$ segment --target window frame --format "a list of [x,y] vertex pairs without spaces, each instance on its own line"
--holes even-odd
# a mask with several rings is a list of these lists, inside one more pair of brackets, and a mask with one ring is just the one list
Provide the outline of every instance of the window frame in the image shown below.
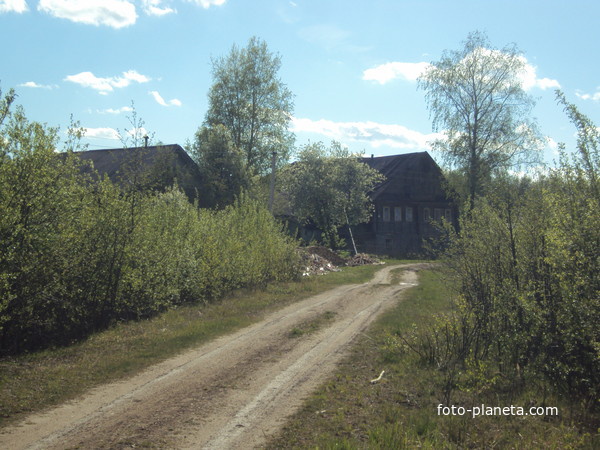
[[429,207],[424,207],[423,210],[423,219],[425,223],[429,223],[431,219],[431,211]]
[[390,207],[388,206],[383,206],[382,214],[382,218],[383,222],[390,222]]
[[402,222],[402,207],[400,206],[395,206],[394,209],[394,222]]

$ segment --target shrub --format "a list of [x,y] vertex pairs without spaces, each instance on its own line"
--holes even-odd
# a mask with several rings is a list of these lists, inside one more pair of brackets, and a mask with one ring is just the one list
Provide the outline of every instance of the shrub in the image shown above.
[[239,287],[263,285],[269,281],[287,279],[299,273],[294,241],[286,236],[271,214],[259,202],[243,196],[233,205],[220,211],[198,210],[176,186],[163,193],[152,193],[137,189],[121,190],[107,179],[96,181],[82,174],[80,160],[70,152],[56,154],[57,130],[38,123],[28,121],[20,107],[12,114],[7,105],[7,121],[0,130],[0,285],[0,354],[16,353],[58,344],[67,344],[117,321],[144,318],[185,302],[209,301]]

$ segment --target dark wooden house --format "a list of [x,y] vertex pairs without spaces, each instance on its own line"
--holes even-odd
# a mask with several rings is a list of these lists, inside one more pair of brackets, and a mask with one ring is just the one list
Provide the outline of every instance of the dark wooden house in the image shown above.
[[100,177],[107,176],[113,181],[125,189],[137,189],[147,191],[151,190],[162,191],[175,184],[179,186],[191,200],[196,198],[201,187],[201,175],[198,167],[182,147],[176,144],[153,146],[94,150],[73,153],[83,160],[90,162],[92,166],[87,166],[83,170],[92,173],[97,172]]
[[444,187],[444,179],[441,169],[426,151],[399,155],[365,158],[361,160],[387,177],[370,195],[374,205],[374,214],[369,223],[357,226],[353,231],[359,253],[363,252],[394,256],[406,256],[422,254],[424,242],[438,234],[434,223],[443,217],[456,225],[457,211]]

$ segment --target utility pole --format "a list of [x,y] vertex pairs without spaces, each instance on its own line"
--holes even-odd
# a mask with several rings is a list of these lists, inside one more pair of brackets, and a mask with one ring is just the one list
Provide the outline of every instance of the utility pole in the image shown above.
[[271,169],[270,186],[269,199],[268,208],[271,213],[273,212],[274,195],[275,185],[275,178],[276,164],[277,152],[273,151],[272,154]]

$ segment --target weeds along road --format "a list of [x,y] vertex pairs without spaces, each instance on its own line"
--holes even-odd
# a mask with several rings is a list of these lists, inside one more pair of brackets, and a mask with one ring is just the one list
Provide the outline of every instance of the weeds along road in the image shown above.
[[[293,304],[271,314],[261,322],[182,354],[150,368],[133,378],[96,388],[78,400],[27,418],[21,423],[2,430],[0,437],[0,448],[128,448],[145,446],[175,448],[242,449],[259,447],[283,426],[286,419],[335,367],[354,337],[366,328],[376,316],[402,298],[402,291],[417,283],[417,272],[427,264],[383,267],[368,284],[342,286]],[[399,282],[392,283],[391,270],[405,268]]]

